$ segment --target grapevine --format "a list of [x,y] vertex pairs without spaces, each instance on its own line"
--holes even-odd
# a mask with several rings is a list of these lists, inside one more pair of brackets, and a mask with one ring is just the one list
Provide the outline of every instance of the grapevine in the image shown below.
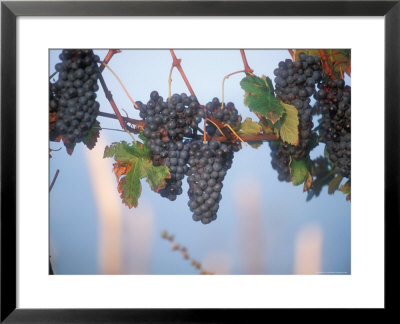
[[[141,190],[141,179],[145,177],[151,188],[162,197],[173,201],[184,192],[182,188],[185,179],[188,184],[188,208],[194,221],[208,224],[217,219],[224,181],[234,164],[234,154],[248,144],[255,148],[268,141],[272,168],[276,170],[280,181],[291,182],[295,185],[303,184],[303,191],[308,192],[307,200],[319,194],[323,186],[328,185],[330,194],[339,189],[350,199],[351,169],[351,88],[344,80],[344,70],[350,77],[350,52],[345,50],[288,50],[293,58],[279,62],[274,72],[274,79],[263,75],[257,76],[247,60],[245,51],[241,49],[239,53],[243,63],[243,69],[223,76],[221,98],[215,97],[205,103],[199,102],[182,66],[182,59],[178,58],[173,49],[169,51],[172,61],[169,74],[165,76],[169,91],[163,94],[155,90],[149,90],[149,97],[135,100],[129,91],[132,85],[124,84],[109,62],[122,51],[115,49],[109,50],[103,61],[90,49],[62,50],[60,62],[55,65],[57,81],[49,83],[50,141],[64,141],[68,153],[72,154],[75,144],[82,142],[90,149],[94,147],[102,128],[97,120],[99,116],[118,120],[122,131],[127,132],[132,139],[132,143],[122,142],[107,146],[103,156],[115,160],[114,171],[118,181],[118,190],[124,203],[130,208],[137,206]],[[121,86],[141,119],[122,116],[102,75],[106,70],[111,72]],[[243,74],[240,84],[244,95],[244,102],[235,104],[225,97],[224,88],[225,82],[231,75]],[[174,68],[178,71],[189,93],[172,93],[172,75]],[[115,114],[104,112],[96,100],[96,93],[101,86]],[[312,160],[309,153],[320,144],[325,146],[324,156]],[[254,114],[254,119],[242,117],[241,112],[248,110]],[[345,177],[348,181],[340,187],[340,183]]]

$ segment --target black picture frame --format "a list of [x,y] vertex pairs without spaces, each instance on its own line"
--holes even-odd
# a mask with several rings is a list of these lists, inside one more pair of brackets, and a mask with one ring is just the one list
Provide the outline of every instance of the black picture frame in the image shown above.
[[[385,188],[385,310],[376,310],[381,317],[383,311],[395,310],[397,305],[394,297],[399,281],[397,271],[394,263],[398,256],[400,220],[399,201],[399,162],[400,148],[399,144],[400,108],[400,0],[395,1],[182,1],[74,2],[44,1],[40,2],[8,1],[1,2],[1,319],[1,323],[87,323],[170,322],[188,323],[197,322],[232,322],[239,315],[245,315],[251,322],[259,316],[264,316],[267,310],[219,309],[212,310],[165,309],[16,309],[16,188],[16,132],[16,20],[18,16],[384,16],[385,22]],[[371,87],[373,90],[373,61],[371,63]],[[264,322],[268,318],[260,317]]]

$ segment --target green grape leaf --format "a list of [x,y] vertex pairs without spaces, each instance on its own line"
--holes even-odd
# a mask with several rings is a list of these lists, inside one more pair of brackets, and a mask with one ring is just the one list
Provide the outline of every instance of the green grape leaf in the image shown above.
[[333,194],[339,187],[340,183],[342,180],[342,176],[340,175],[338,175],[329,182],[328,189],[328,194]]
[[267,88],[265,81],[261,78],[253,75],[249,75],[247,76],[241,80],[240,84],[243,90],[248,93],[256,94],[260,94],[264,92]]
[[241,123],[240,128],[238,132],[239,135],[256,135],[260,134],[263,130],[262,126],[257,122],[252,121],[252,119],[248,117]]
[[308,178],[310,173],[307,167],[307,162],[303,159],[298,160],[293,158],[290,164],[290,168],[291,180],[294,186],[300,185],[300,184],[304,183],[307,178]]
[[272,83],[272,80],[268,77],[264,75],[262,75],[261,79],[263,80],[266,86],[271,94],[271,95],[275,96],[274,91],[274,87]]
[[143,134],[143,130],[142,132],[141,130],[138,136],[143,142],[146,146],[147,139]]
[[284,121],[283,121],[279,130],[279,133],[281,140],[293,145],[298,145],[299,140],[298,135],[298,124],[299,126],[298,112],[296,108],[294,106],[283,103],[281,104],[284,106],[286,115]]
[[96,120],[94,124],[90,130],[89,130],[88,134],[82,141],[90,150],[94,148],[100,135],[100,123]]
[[273,88],[271,89],[272,84],[267,78],[263,79],[256,76],[249,75],[241,80],[240,84],[242,88],[245,92],[244,99],[244,104],[253,112],[258,113],[263,116],[274,124],[281,118],[284,112],[284,108],[279,100],[274,96],[273,92]]
[[157,192],[166,186],[166,179],[170,177],[169,169],[165,166],[154,166],[150,157],[149,149],[142,143],[138,142],[130,144],[124,141],[119,143],[114,143],[106,147],[104,153],[104,158],[114,158],[115,160],[113,171],[116,176],[118,183],[117,189],[120,194],[123,203],[127,205],[130,208],[137,207],[142,188],[140,180],[145,177],[152,190]]

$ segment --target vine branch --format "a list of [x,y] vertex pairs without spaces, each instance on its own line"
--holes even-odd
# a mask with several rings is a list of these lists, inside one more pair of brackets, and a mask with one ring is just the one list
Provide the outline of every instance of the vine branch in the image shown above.
[[255,71],[252,69],[251,69],[247,61],[246,55],[244,51],[244,49],[240,49],[240,51],[242,59],[244,66],[245,70],[244,68],[246,74],[251,74]]
[[[129,131],[137,134],[138,132],[139,134],[139,130],[144,128],[145,126],[145,122],[142,120],[138,120],[127,117],[120,116],[123,121],[125,126]],[[98,116],[100,116],[108,118],[117,119],[118,121],[118,117],[116,115],[109,113],[99,111]],[[130,127],[126,125],[126,123],[130,123],[136,126],[138,127],[135,129]]]
[[[111,59],[112,58],[114,54],[119,53],[122,51],[118,49],[109,49],[109,50],[106,56],[103,61],[103,63],[104,61],[107,65]],[[102,64],[99,68],[100,72],[102,72],[104,70],[105,66],[103,65]]]
[[124,130],[126,129],[126,125],[123,120],[123,118],[120,113],[118,108],[115,103],[113,99],[112,93],[109,90],[106,84],[102,75],[103,74],[99,74],[99,80],[101,84],[106,97],[110,103],[118,120],[121,126]]
[[181,75],[191,95],[195,95],[195,94],[181,66],[181,62],[182,60],[177,58],[173,49],[170,49],[170,51],[173,61],[172,65],[177,68]]
[[54,185],[60,171],[61,170],[57,169],[52,181],[49,188],[49,192],[51,191]]
[[292,49],[288,49],[289,53],[291,55],[293,62],[295,59],[295,53]]
[[169,87],[168,92],[169,90],[168,94],[168,98],[170,99],[171,98],[171,94],[172,80],[172,73],[175,66],[172,63],[172,67],[171,65],[168,81]]
[[[262,134],[258,135],[249,135],[241,136],[241,138],[244,142],[263,141],[267,141],[276,140],[280,139],[274,134]],[[229,139],[223,136],[219,136],[211,137],[208,136],[209,140],[214,140],[222,142],[225,142],[230,141]]]

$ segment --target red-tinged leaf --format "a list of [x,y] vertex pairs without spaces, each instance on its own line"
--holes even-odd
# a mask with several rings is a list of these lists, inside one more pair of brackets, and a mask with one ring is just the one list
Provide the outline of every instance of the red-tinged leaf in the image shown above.
[[96,120],[92,127],[89,131],[87,136],[82,141],[90,150],[94,148],[97,142],[97,140],[100,136],[100,123]]
[[72,155],[74,150],[75,144],[71,145],[73,146],[66,147],[66,150],[69,155]]
[[156,192],[165,187],[166,183],[166,179],[170,177],[169,170],[166,166],[153,166],[148,148],[140,142],[129,144],[125,142],[120,143],[115,143],[105,148],[104,157],[113,158],[117,161],[113,165],[113,170],[118,182],[117,188],[123,203],[127,205],[130,208],[137,207],[142,188],[140,180],[144,177],[149,184],[151,189]]
[[74,148],[76,144],[77,143],[72,143],[67,140],[64,136],[60,135],[53,141],[58,142],[62,141],[63,142],[65,147],[66,147],[66,150],[69,155],[72,155]]
[[308,172],[305,179],[303,188],[303,192],[308,192],[311,187],[313,180],[312,176],[310,172]]
[[131,165],[122,165],[121,163],[117,162],[113,164],[113,171],[116,177],[117,181],[119,181],[121,177],[122,176],[127,174],[131,168]]
[[118,190],[123,203],[130,208],[138,206],[138,200],[141,194],[141,189],[142,191],[140,180],[142,176],[142,167],[141,162],[139,159],[133,166],[129,168],[129,170],[126,174],[120,181],[118,185]]
[[351,201],[351,182],[350,180],[348,181],[339,188],[339,192],[340,191],[345,194],[347,195],[346,198],[347,201]]

